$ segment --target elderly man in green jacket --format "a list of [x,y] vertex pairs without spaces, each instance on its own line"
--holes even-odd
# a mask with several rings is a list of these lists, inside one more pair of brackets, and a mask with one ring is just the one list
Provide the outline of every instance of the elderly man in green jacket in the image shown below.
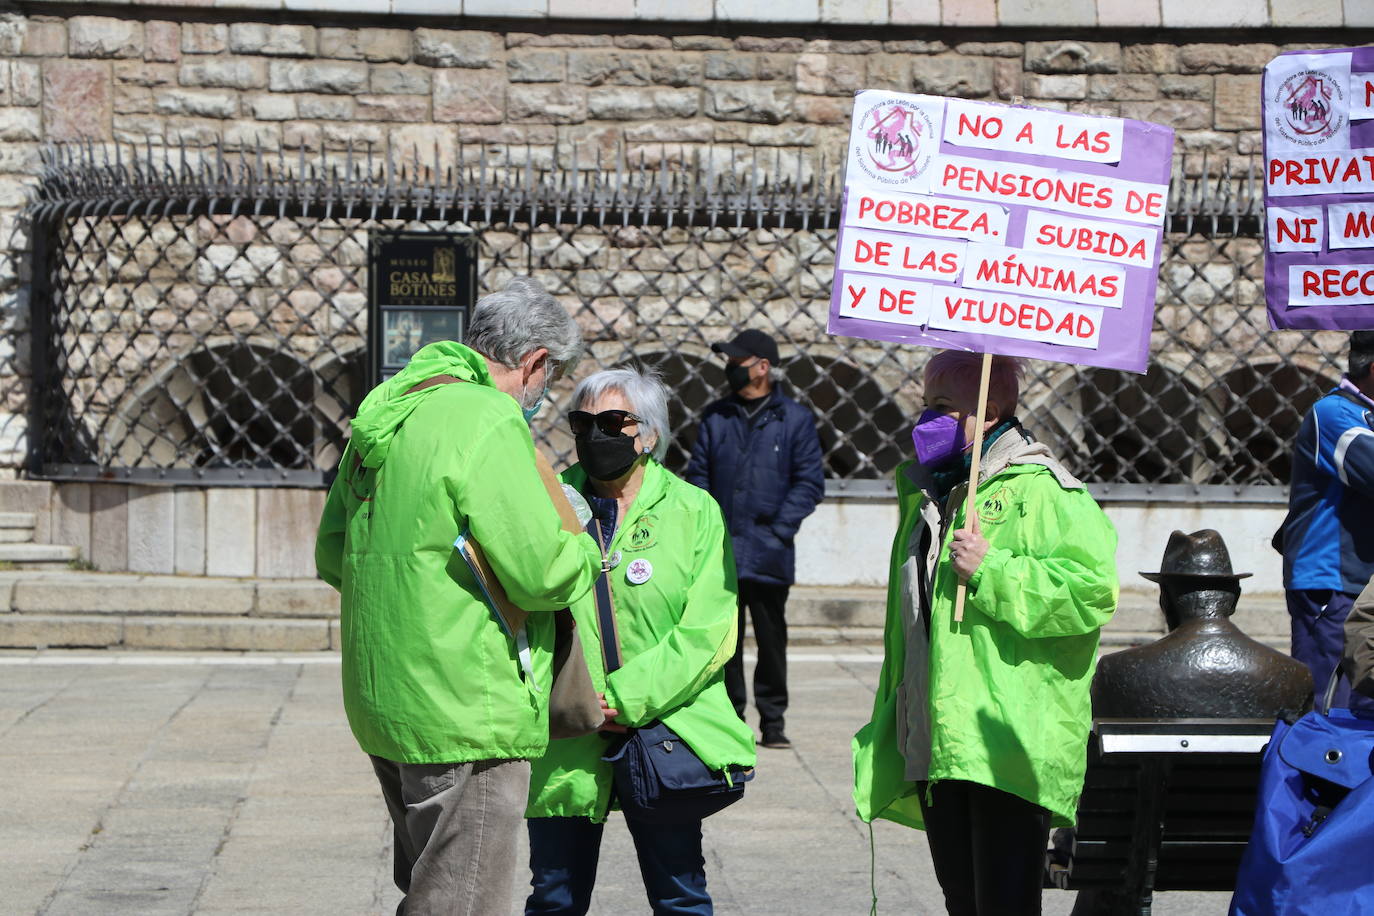
[[[370,392],[360,407],[318,530],[316,561],[320,577],[341,591],[344,706],[355,737],[371,758],[395,827],[395,882],[406,895],[397,913],[487,915],[511,911],[517,837],[528,791],[530,760],[544,754],[548,741],[547,709],[554,627],[551,613],[586,595],[600,567],[600,550],[588,535],[566,533],[539,474],[528,424],[553,379],[576,363],[583,349],[576,323],[538,283],[520,278],[476,303],[465,345],[444,341],[421,348],[402,371]],[[461,534],[476,540],[513,604],[530,613],[522,632],[512,633],[496,619],[454,544]]]
[[[896,471],[901,520],[892,553],[884,661],[871,721],[854,737],[855,802],[865,821],[880,817],[925,830],[949,914],[960,916],[1039,913],[1044,855],[1050,826],[1073,824],[1082,784],[1091,714],[1090,690],[1100,631],[1116,608],[1115,530],[1084,487],[1015,421],[1019,367],[1012,358],[995,358],[987,414],[979,419],[976,408],[981,355],[951,352],[937,354],[925,371],[926,410],[913,433],[919,458]],[[981,421],[987,434],[975,496],[978,529],[964,515],[974,424]],[[954,621],[955,590],[962,581],[968,588],[963,621]]]

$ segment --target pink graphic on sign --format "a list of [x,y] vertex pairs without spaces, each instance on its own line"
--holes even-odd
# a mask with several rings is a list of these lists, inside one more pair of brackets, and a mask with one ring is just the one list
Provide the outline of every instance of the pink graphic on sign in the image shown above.
[[1296,134],[1306,136],[1328,134],[1332,132],[1334,85],[1324,74],[1304,73],[1295,78],[1297,85],[1286,93],[1285,101],[1286,107],[1285,116],[1289,126]]
[[868,148],[869,156],[877,168],[886,172],[901,172],[909,170],[915,165],[921,140],[922,125],[917,123],[910,110],[895,105],[879,113],[877,120],[866,135],[870,141]]

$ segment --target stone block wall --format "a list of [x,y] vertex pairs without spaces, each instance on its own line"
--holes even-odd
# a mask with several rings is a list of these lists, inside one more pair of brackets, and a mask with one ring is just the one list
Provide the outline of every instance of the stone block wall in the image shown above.
[[796,162],[796,153],[824,152],[832,169],[842,150],[854,90],[872,87],[990,99],[1158,121],[1177,128],[1179,154],[1190,172],[1230,159],[1243,163],[1258,151],[1259,74],[1266,61],[1292,43],[1284,29],[1249,29],[1237,36],[1099,30],[1051,40],[1041,31],[923,26],[844,29],[834,38],[812,22],[755,28],[739,23],[627,23],[623,29],[594,29],[541,19],[531,31],[482,27],[436,28],[422,20],[330,20],[329,14],[259,21],[246,9],[232,22],[193,9],[131,11],[105,7],[106,15],[0,15],[0,466],[13,474],[24,458],[28,376],[28,231],[19,213],[38,172],[43,142],[81,140],[162,145],[222,143],[227,150],[257,147],[313,155],[367,147],[397,159],[454,162],[461,143],[485,142],[509,161],[568,162],[573,146],[609,153],[623,142],[632,156],[711,156],[722,162]]
[[76,547],[84,565],[101,571],[280,579],[314,578],[313,544],[325,496],[324,491],[292,488],[207,488],[156,487],[108,483],[0,484],[0,505],[7,511],[29,511],[36,516],[35,538],[40,542]]
[[[634,157],[708,157],[721,168],[754,159],[791,168],[799,153],[825,153],[831,169],[842,153],[853,91],[872,87],[997,100],[1159,121],[1178,130],[1177,153],[1189,173],[1246,162],[1259,151],[1259,73],[1279,50],[1359,41],[1346,28],[1374,24],[1374,4],[1361,0],[905,0],[678,0],[388,0],[386,17],[350,0],[204,0],[94,4],[79,9],[36,0],[20,12],[0,13],[0,476],[18,476],[28,447],[30,234],[21,214],[45,141],[208,145],[340,157],[350,145],[402,160],[456,162],[459,144],[485,142],[499,160],[568,165],[573,146],[609,153],[623,143]],[[76,546],[99,569],[143,572],[284,578],[314,575],[309,549],[324,493],[310,490],[165,488],[104,484],[20,485],[42,541]],[[1178,303],[1163,303],[1165,327],[1200,329],[1189,307],[1208,305],[1214,285],[1235,286],[1226,276],[1180,268]],[[613,354],[654,315],[626,316],[609,296],[586,325],[595,351]],[[888,506],[832,500],[823,530],[847,523],[854,538],[889,529]],[[716,332],[727,303],[702,299],[662,312],[662,324],[692,321]],[[810,565],[811,585],[881,581],[881,569]],[[569,294],[588,295],[576,243],[563,244]],[[632,239],[596,254],[598,272],[618,270],[635,249]],[[870,348],[875,363],[864,370],[901,399],[899,373]],[[1206,357],[1218,374],[1257,342],[1247,337]],[[362,293],[355,286],[333,290],[332,308],[356,313]],[[199,244],[236,227],[201,222],[187,235]],[[223,317],[231,322],[244,300],[226,283]],[[1254,308],[1259,285],[1242,282],[1235,307]],[[1255,241],[1238,240],[1236,261],[1256,264]],[[1263,525],[1236,517],[1232,530],[1271,531],[1268,507]],[[171,313],[194,318],[196,302],[173,300]],[[803,553],[821,557],[821,540],[803,534]],[[803,273],[795,275],[800,295],[821,296]],[[106,295],[139,280],[133,264]],[[738,257],[733,267],[742,283],[754,262]],[[1122,569],[1149,568],[1150,559],[1130,555]],[[779,264],[807,254],[778,245]],[[1230,312],[1216,309],[1216,323],[1231,326]],[[514,243],[491,232],[490,249]]]
[[[641,26],[666,22],[689,23],[699,29],[710,26],[749,27],[761,24],[824,25],[1056,28],[1156,28],[1181,29],[1289,27],[1328,28],[1374,26],[1374,9],[1362,0],[1217,0],[1204,4],[1181,0],[383,0],[368,5],[357,0],[178,0],[178,6],[326,13],[390,13],[402,16],[457,17],[501,17],[526,23],[626,22]],[[167,0],[90,0],[97,5],[144,7],[167,6]],[[33,0],[39,3],[59,3],[63,0]]]
[[[5,176],[25,176],[36,168],[34,143],[79,139],[250,146],[310,151],[367,146],[452,156],[459,143],[482,141],[530,147],[545,158],[555,144],[731,144],[746,147],[840,150],[854,90],[884,88],[1003,101],[1021,97],[1032,105],[1161,121],[1179,130],[1181,152],[1247,156],[1257,149],[1259,71],[1284,45],[1277,41],[1176,43],[1132,40],[975,40],[951,30],[902,30],[934,37],[827,38],[743,35],[540,33],[118,19],[110,16],[11,16],[0,27],[0,53],[12,51],[0,74]],[[0,203],[10,209],[23,200],[19,182],[7,177]]]
[[[0,26],[0,52],[6,59],[0,91],[9,176],[33,170],[32,142],[75,139],[242,144],[313,150],[359,144],[432,147],[481,140],[545,147],[559,141],[710,143],[840,148],[851,93],[865,86],[1003,100],[1022,95],[1030,104],[1159,120],[1180,129],[1185,151],[1252,153],[1258,121],[1258,72],[1279,49],[1278,42],[1006,41],[965,40],[953,30],[909,29],[941,37],[844,39],[675,34],[566,34],[119,19],[111,16],[42,17],[10,14]],[[0,203],[14,206],[18,193],[11,180]]]

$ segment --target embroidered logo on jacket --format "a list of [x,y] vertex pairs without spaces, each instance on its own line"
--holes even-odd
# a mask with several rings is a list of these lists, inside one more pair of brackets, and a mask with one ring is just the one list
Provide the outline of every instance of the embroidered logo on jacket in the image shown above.
[[1003,487],[983,501],[978,511],[980,521],[987,524],[996,524],[1004,520],[1012,504],[1013,496],[1009,488]]
[[639,518],[635,523],[629,537],[627,550],[638,551],[648,549],[656,543],[656,534],[654,528],[656,524],[656,518],[651,515],[646,515]]

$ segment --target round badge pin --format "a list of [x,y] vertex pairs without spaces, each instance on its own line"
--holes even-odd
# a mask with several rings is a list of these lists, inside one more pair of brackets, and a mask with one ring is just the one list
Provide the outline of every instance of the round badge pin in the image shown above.
[[618,549],[609,556],[608,560],[610,568],[613,569],[619,566],[622,560],[622,552]]
[[627,568],[626,578],[631,584],[640,585],[646,583],[653,576],[653,568],[651,562],[646,559],[641,558],[631,561]]

